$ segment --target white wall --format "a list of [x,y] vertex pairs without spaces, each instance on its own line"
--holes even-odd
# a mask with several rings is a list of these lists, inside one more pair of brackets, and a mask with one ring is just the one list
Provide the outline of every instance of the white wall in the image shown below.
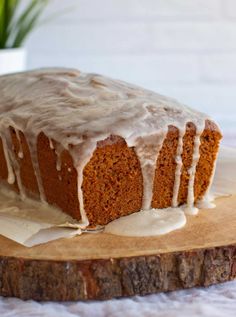
[[36,30],[27,41],[26,45],[29,50],[28,68],[48,66],[62,66],[75,67],[86,71],[102,73],[114,77],[133,82],[164,94],[172,96],[192,106],[210,114],[222,125],[224,133],[229,137],[233,128],[236,130],[236,0],[63,0],[52,0],[45,14],[46,17],[58,11],[67,11],[62,16]]

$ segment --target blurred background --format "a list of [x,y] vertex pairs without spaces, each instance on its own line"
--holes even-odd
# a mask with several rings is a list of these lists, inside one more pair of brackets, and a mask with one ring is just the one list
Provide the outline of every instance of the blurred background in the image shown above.
[[236,17],[236,0],[65,0],[51,0],[43,13],[42,20],[52,15],[57,15],[50,23],[44,23],[30,34],[24,45],[27,50],[27,69],[49,66],[57,66],[74,67],[87,72],[95,72],[135,83],[163,94],[171,96],[195,108],[208,113],[219,122],[225,135],[225,143],[236,145]]

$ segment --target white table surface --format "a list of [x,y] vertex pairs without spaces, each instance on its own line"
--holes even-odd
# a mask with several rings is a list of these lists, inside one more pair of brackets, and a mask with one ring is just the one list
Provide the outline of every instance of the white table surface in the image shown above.
[[236,317],[236,281],[204,288],[195,288],[187,290],[178,291],[145,296],[144,297],[136,296],[131,298],[117,299],[106,301],[74,302],[61,303],[57,302],[46,302],[24,301],[13,298],[0,298],[0,317],[34,317],[38,316],[57,317],[72,317],[76,316],[97,317],[128,317],[133,316],[137,317],[141,316],[150,317],[195,317],[199,316],[210,317]]

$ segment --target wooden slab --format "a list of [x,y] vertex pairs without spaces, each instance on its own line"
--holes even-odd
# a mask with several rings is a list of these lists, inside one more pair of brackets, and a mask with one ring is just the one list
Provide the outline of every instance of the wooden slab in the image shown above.
[[87,234],[70,239],[62,239],[45,244],[30,248],[24,247],[0,235],[0,295],[18,297],[24,299],[47,300],[73,300],[106,299],[114,297],[129,296],[139,294],[143,295],[163,291],[167,291],[198,286],[205,286],[230,280],[236,278],[236,196],[229,198],[217,199],[217,208],[210,210],[203,210],[196,216],[189,216],[187,225],[182,229],[163,236],[139,238],[121,237],[103,233]]

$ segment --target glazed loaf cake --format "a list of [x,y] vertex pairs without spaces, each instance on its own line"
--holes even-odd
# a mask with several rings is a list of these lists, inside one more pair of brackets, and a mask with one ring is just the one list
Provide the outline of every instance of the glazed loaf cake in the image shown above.
[[205,115],[161,95],[120,81],[93,74],[85,74],[76,70],[60,69],[44,69],[0,77],[0,177],[3,184],[8,184],[24,198],[30,196],[56,206],[81,222],[81,227],[103,225],[117,218],[144,209],[184,205],[187,212],[194,212],[194,202],[206,200],[214,169],[221,134],[216,124]]

